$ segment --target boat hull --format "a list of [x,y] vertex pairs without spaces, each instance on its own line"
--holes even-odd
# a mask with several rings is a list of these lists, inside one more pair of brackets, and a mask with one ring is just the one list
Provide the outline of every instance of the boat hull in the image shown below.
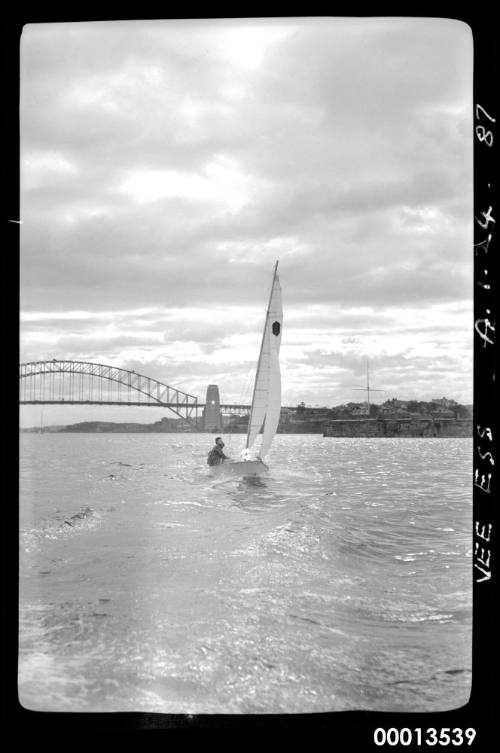
[[219,475],[253,476],[257,476],[268,471],[268,467],[262,460],[249,460],[247,461],[231,461],[222,463],[212,467],[213,472]]

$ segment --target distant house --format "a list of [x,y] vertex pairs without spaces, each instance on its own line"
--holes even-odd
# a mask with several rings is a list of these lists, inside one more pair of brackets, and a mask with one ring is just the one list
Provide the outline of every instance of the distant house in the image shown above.
[[407,403],[400,401],[395,401],[397,404],[392,403],[388,405],[384,404],[379,411],[379,416],[382,418],[397,418],[399,419],[406,418],[410,419],[413,414],[407,410]]
[[381,412],[392,412],[396,410],[401,410],[408,411],[408,401],[403,401],[393,398],[383,403],[380,407]]
[[351,415],[356,416],[368,416],[369,414],[368,405],[364,404],[365,405],[355,405],[351,410]]
[[430,401],[434,404],[446,409],[457,405],[456,401],[443,397],[439,399],[433,399]]
[[385,404],[381,406],[380,405],[379,414],[383,416],[392,415],[395,411],[394,407],[391,405],[387,405]]
[[400,400],[394,399],[392,403],[394,407],[395,408],[403,410],[407,410],[408,408],[408,403]]

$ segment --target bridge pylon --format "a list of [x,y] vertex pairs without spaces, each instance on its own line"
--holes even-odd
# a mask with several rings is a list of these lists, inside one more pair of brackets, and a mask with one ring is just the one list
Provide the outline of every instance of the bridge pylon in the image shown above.
[[223,425],[222,415],[220,405],[220,398],[218,385],[208,385],[206,395],[205,407],[203,409],[202,424],[204,430],[215,432],[222,431]]

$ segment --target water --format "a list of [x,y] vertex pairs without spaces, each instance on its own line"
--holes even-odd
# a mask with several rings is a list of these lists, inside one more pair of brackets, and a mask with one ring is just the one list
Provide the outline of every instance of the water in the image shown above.
[[[142,434],[24,434],[21,438],[20,630],[19,689],[22,705],[44,711],[145,711],[171,713],[299,713],[359,709],[394,711],[448,710],[467,703],[471,674],[471,441],[467,439],[325,439],[316,435],[278,435],[268,458],[270,474],[254,481],[212,478],[204,461],[213,439],[210,435]],[[235,436],[225,445],[235,455],[244,438]]]

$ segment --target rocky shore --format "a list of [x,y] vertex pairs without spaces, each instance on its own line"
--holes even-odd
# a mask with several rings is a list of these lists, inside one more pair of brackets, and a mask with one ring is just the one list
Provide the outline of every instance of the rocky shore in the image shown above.
[[472,437],[472,419],[431,418],[411,419],[402,419],[378,418],[376,419],[341,419],[329,421],[324,427],[323,436],[328,437],[458,437]]

